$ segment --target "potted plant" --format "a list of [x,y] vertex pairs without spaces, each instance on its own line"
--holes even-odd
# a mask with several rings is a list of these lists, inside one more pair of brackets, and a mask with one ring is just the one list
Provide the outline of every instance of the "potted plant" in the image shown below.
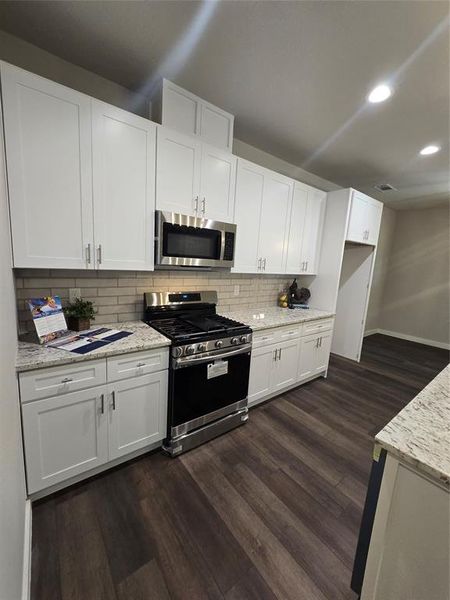
[[69,330],[76,331],[82,331],[90,328],[90,321],[95,319],[95,311],[93,302],[80,298],[76,298],[73,302],[68,305],[64,310],[67,320]]

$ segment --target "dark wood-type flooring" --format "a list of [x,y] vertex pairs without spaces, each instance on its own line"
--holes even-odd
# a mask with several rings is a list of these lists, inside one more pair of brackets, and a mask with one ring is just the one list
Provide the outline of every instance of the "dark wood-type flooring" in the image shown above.
[[266,600],[277,598],[298,600],[355,599],[349,587],[354,553],[371,462],[373,436],[448,363],[448,352],[375,334],[366,340],[360,365],[332,356],[328,378],[310,382],[251,411],[248,424],[174,460],[157,453],[147,455],[37,503],[33,509],[32,600],[125,600],[184,599]]

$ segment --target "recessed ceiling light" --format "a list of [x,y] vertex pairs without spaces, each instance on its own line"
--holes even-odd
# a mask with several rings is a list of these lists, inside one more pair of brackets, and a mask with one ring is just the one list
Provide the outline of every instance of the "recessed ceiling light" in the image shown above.
[[440,149],[440,147],[436,145],[430,145],[425,147],[420,150],[420,155],[430,155],[435,153],[439,151]]
[[389,98],[392,94],[392,90],[387,84],[382,84],[375,87],[370,93],[367,98],[369,102],[374,103],[379,103],[384,101]]

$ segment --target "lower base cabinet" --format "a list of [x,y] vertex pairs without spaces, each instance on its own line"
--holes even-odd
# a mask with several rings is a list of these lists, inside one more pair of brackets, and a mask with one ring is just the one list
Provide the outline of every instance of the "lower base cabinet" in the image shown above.
[[[294,339],[273,343],[274,338],[284,339],[283,333],[274,330],[266,331],[264,337],[259,337],[260,341],[267,339],[269,343],[265,346],[260,346],[256,343],[256,347],[252,351],[249,384],[248,402],[250,407],[303,381],[327,371],[331,346],[332,329],[317,334],[300,337],[300,330]],[[296,333],[290,331],[287,335]]]
[[330,352],[331,348],[332,332],[328,331],[320,335],[311,335],[300,339],[300,359],[298,365],[298,381],[302,381],[326,370],[328,366]]
[[[22,399],[22,417],[28,493],[33,494],[101,466],[113,460],[162,441],[166,434],[167,412],[168,370],[164,369],[145,375],[132,375],[128,378],[79,391],[63,391],[57,396],[36,400]],[[59,379],[73,381],[76,367],[69,367],[65,370],[57,366]],[[55,369],[48,368],[45,376],[42,371],[36,373],[36,378],[51,377]]]
[[165,437],[167,424],[167,372],[165,371],[128,380],[121,381],[109,386],[110,407],[109,446],[109,458],[114,459],[130,453],[159,441]]
[[32,493],[58,483],[104,464],[108,459],[108,426],[105,410],[105,386],[99,387],[41,400],[30,402],[22,406],[22,416],[28,491]]

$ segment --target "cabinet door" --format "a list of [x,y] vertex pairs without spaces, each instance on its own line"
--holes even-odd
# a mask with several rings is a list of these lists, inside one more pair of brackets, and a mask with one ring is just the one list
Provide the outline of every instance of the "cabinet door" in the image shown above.
[[328,366],[331,347],[332,336],[332,332],[330,331],[323,334],[319,337],[319,342],[317,350],[316,357],[315,372],[320,373],[326,370]]
[[270,394],[271,390],[272,371],[275,360],[275,356],[276,346],[266,346],[252,351],[250,368],[249,383],[248,402],[250,406],[256,403],[261,399]]
[[368,226],[367,243],[376,246],[378,242],[379,232],[381,221],[383,207],[383,203],[373,200],[369,203]]
[[305,221],[307,209],[308,197],[308,187],[301,184],[295,183],[294,187],[291,213],[290,217],[288,242],[286,271],[287,273],[298,274],[305,270],[304,260],[302,257],[302,244],[305,226]]
[[165,79],[163,80],[162,103],[162,124],[166,127],[176,130],[189,135],[194,135],[198,134],[200,118],[200,106],[199,99],[182,88]]
[[162,440],[166,436],[167,422],[167,388],[168,371],[164,370],[159,372],[114,383],[108,386],[110,398],[110,423],[109,450],[110,460],[119,457]]
[[366,235],[368,228],[368,218],[369,204],[368,199],[364,196],[353,192],[351,203],[350,214],[347,232],[347,240],[362,243],[367,243],[366,239]]
[[233,134],[234,116],[222,110],[217,107],[206,102],[201,101],[200,124],[200,134],[203,140],[209,144],[232,151]]
[[96,467],[106,462],[108,458],[107,420],[105,398],[106,387],[98,387],[47,399],[30,402],[22,406],[24,444],[28,487],[28,492],[33,493]]
[[263,271],[267,273],[284,273],[286,256],[288,216],[291,208],[293,184],[292,180],[271,172],[266,171],[264,177],[264,189],[260,225],[259,247],[258,256],[262,257]]
[[257,165],[238,159],[235,205],[234,220],[237,226],[235,250],[234,272],[249,273],[255,273],[258,269],[258,248],[260,219],[264,185],[264,171]]
[[229,153],[203,143],[202,152],[200,208],[203,215],[210,219],[226,222],[232,222],[233,220],[235,189],[236,169],[236,158]]
[[320,336],[314,335],[301,338],[300,343],[300,353],[298,367],[298,380],[300,381],[312,376],[316,373],[316,369],[318,362],[318,345]]
[[302,242],[302,256],[301,260],[305,274],[317,274],[318,263],[319,259],[325,209],[326,197],[326,192],[309,187],[304,230]]
[[2,91],[14,262],[14,267],[69,268],[78,269],[92,267],[89,263],[88,245],[93,243],[91,129],[91,101],[89,97],[60,85],[7,64],[1,62]]
[[197,206],[200,210],[199,197],[200,171],[201,161],[201,142],[191,137],[160,127],[157,133],[156,187],[156,209],[197,216]]
[[93,173],[95,240],[97,267],[101,269],[144,270],[153,270],[154,207],[156,126],[150,121],[104,103],[93,100]]
[[297,380],[298,367],[299,363],[299,351],[300,349],[299,340],[292,340],[277,345],[277,359],[274,364],[272,375],[272,383],[271,387],[273,392],[279,391],[294,384]]

